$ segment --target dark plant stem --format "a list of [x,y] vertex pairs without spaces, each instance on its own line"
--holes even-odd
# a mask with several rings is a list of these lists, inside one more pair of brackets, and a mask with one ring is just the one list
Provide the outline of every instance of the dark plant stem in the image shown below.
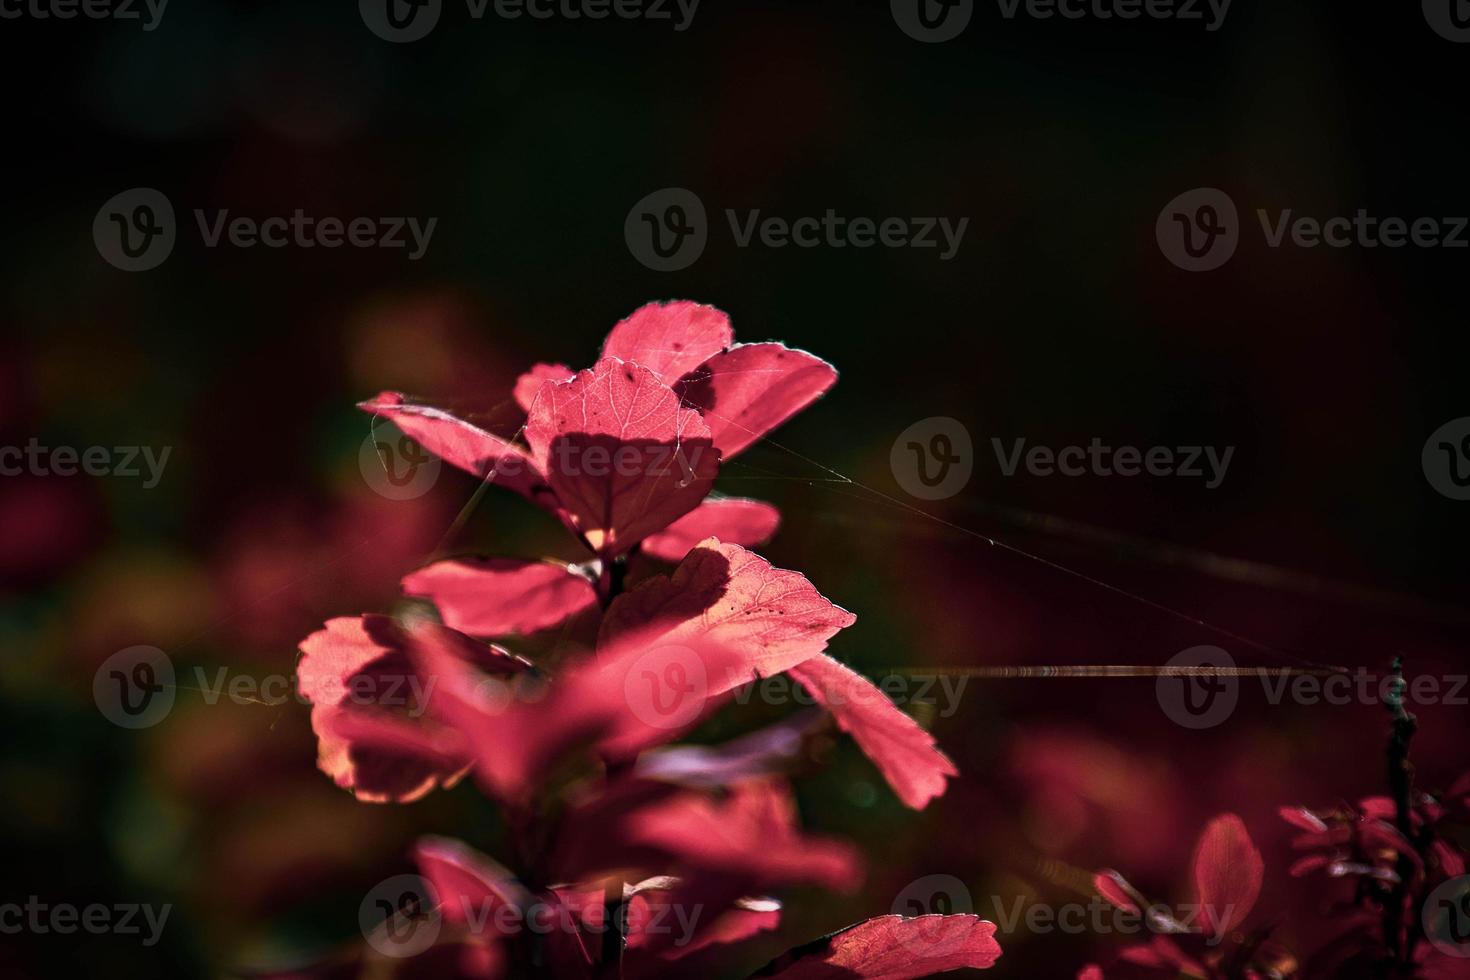
[[625,555],[614,559],[604,561],[595,583],[595,587],[601,608],[606,609],[614,599],[624,591],[627,572],[627,559]]
[[[1410,745],[1417,728],[1417,719],[1404,708],[1404,695],[1407,685],[1403,675],[1402,657],[1393,660],[1391,680],[1384,702],[1391,712],[1392,724],[1387,756],[1389,785],[1395,805],[1395,825],[1406,840],[1417,844],[1411,816],[1411,800],[1413,769],[1409,759]],[[1414,865],[1407,855],[1399,854],[1396,865],[1399,880],[1394,886],[1384,910],[1384,932],[1389,951],[1396,963],[1408,965],[1413,945],[1404,926],[1404,915],[1411,889]]]

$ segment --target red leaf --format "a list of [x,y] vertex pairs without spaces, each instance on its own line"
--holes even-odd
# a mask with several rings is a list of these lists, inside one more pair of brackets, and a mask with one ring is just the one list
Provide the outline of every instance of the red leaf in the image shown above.
[[514,399],[523,410],[529,412],[544,383],[548,381],[565,382],[574,377],[576,372],[566,365],[558,363],[537,363],[518,377],[513,392]]
[[836,382],[837,372],[830,364],[808,353],[773,342],[737,346],[714,356],[674,386],[683,402],[699,409],[724,460],[731,459],[816,400]]
[[559,866],[579,876],[631,866],[647,870],[690,869],[681,896],[697,893],[702,899],[687,902],[714,910],[730,904],[709,899],[725,887],[734,889],[728,900],[790,884],[810,883],[845,892],[854,889],[861,879],[861,861],[855,849],[846,841],[801,833],[793,802],[784,782],[778,779],[748,779],[732,785],[722,796],[631,780],[569,812],[557,851]]
[[421,876],[429,883],[439,903],[438,911],[443,920],[454,925],[487,924],[495,922],[495,910],[503,906],[523,908],[532,900],[508,870],[459,841],[441,837],[424,837],[415,846],[414,856]]
[[545,382],[527,421],[526,435],[534,457],[573,523],[593,550],[605,556],[619,555],[695,508],[708,492],[718,468],[717,455],[711,446],[709,431],[697,412],[682,408],[676,395],[648,369],[609,357],[565,383]]
[[555,502],[549,498],[545,479],[537,466],[521,448],[441,409],[408,403],[403,395],[395,392],[385,392],[357,406],[363,411],[390,419],[406,434],[432,453],[478,478],[504,486],[549,509],[555,509]]
[[1300,829],[1314,833],[1322,833],[1328,830],[1327,825],[1315,814],[1304,807],[1298,806],[1288,806],[1279,808],[1278,812],[1282,819]]
[[985,969],[994,965],[1002,951],[993,937],[996,926],[973,915],[903,917],[891,915],[868,920],[786,954],[755,976],[797,980],[836,980],[840,978],[863,978],[867,980],[907,980],[962,968]]
[[780,522],[780,513],[773,505],[759,501],[740,498],[709,499],[662,531],[645,539],[641,547],[642,552],[666,561],[677,562],[703,540],[714,536],[724,542],[753,547],[765,543],[773,536]]
[[442,633],[420,627],[411,634],[409,650],[421,675],[434,686],[428,701],[430,716],[458,732],[473,760],[480,783],[496,798],[524,800],[537,777],[580,744],[589,743],[609,726],[612,708],[611,692],[584,704],[581,700],[568,702],[555,691],[540,703],[521,701],[515,688],[470,667],[444,643]]
[[832,713],[841,728],[849,733],[882,773],[902,802],[914,809],[923,809],[930,800],[945,793],[946,778],[958,774],[952,762],[936,748],[934,738],[867,679],[825,654],[819,654],[791,668],[789,673],[811,693],[816,701]]
[[732,344],[733,333],[728,316],[716,308],[687,301],[674,301],[667,303],[648,303],[615,325],[604,343],[601,357],[634,362],[650,370],[667,385],[673,385],[677,380]]
[[763,558],[739,546],[711,538],[689,553],[671,575],[655,577],[614,600],[605,614],[599,634],[599,650],[618,642],[648,646],[712,646],[738,652],[738,665],[719,676],[708,676],[696,682],[702,697],[715,697],[759,676],[778,674],[824,651],[829,638],[855,621],[856,617],[823,597],[802,574],[774,567]]
[[1143,903],[1137,892],[1118,872],[1108,869],[1104,869],[1093,876],[1093,886],[1102,897],[1117,908],[1133,914],[1138,914]]
[[1168,936],[1160,935],[1153,937],[1150,941],[1129,946],[1120,953],[1120,960],[1148,968],[1168,971],[1173,974],[1191,977],[1203,977],[1207,975],[1203,967],[1192,959]]
[[432,600],[446,625],[473,636],[490,637],[531,633],[554,626],[596,603],[596,593],[588,579],[564,563],[495,558],[446,560],[415,571],[404,578],[402,584],[406,594]]
[[1196,845],[1192,863],[1196,894],[1205,928],[1223,936],[1246,918],[1258,898],[1262,883],[1264,867],[1262,856],[1251,840],[1241,817],[1228,813],[1216,817],[1208,824]]
[[644,950],[653,950],[659,962],[680,960],[713,946],[731,946],[779,927],[781,903],[771,900],[743,900],[723,912],[712,910],[711,921],[700,921],[705,916],[694,917],[695,910],[683,905],[678,879],[662,877],[649,880],[626,889],[626,944],[624,976],[659,975],[666,970],[653,961],[638,970],[637,954]]
[[[407,802],[419,798],[438,785],[451,785],[463,775],[465,759],[443,751],[426,751],[433,737],[409,723],[431,690],[405,655],[405,634],[392,620],[383,615],[335,618],[299,643],[302,654],[297,667],[298,691],[312,704],[311,724],[318,738],[318,767],[338,784],[365,802]],[[369,712],[407,731],[372,745],[358,743],[353,732],[339,720],[340,715],[363,715]],[[519,670],[519,662],[465,638],[452,656],[470,658],[505,671]]]

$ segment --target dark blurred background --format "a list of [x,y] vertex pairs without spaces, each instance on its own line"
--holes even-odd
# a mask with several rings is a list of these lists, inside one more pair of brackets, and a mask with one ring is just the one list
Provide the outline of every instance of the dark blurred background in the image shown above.
[[[161,479],[22,474],[0,478],[0,835],[9,854],[0,901],[172,905],[158,943],[120,935],[5,935],[0,960],[7,975],[212,976],[354,939],[363,891],[406,865],[415,835],[448,832],[493,850],[498,818],[468,785],[408,807],[362,806],[316,771],[305,707],[233,703],[184,689],[161,725],[128,732],[99,714],[90,685],[104,659],[133,644],[163,648],[184,677],[291,675],[297,641],[330,616],[388,608],[400,577],[433,551],[475,482],[447,468],[426,495],[398,502],[376,493],[358,465],[371,420],[352,405],[386,387],[490,412],[532,360],[589,365],[609,326],[648,299],[693,298],[728,310],[742,341],[775,339],[819,353],[843,372],[833,393],[722,473],[721,490],[775,501],[786,524],[765,553],[859,616],[831,652],[863,670],[1045,664],[1159,664],[1197,644],[1219,644],[1244,666],[1384,665],[1401,652],[1415,673],[1464,674],[1467,504],[1436,492],[1420,463],[1426,438],[1466,407],[1465,249],[1267,246],[1254,212],[1446,218],[1470,213],[1462,152],[1468,47],[1437,35],[1419,7],[1235,1],[1217,31],[1200,21],[1007,18],[986,2],[955,40],[923,44],[904,33],[886,3],[702,2],[686,31],[667,21],[474,18],[450,0],[430,35],[408,44],[375,37],[353,4],[250,4],[173,0],[153,31],[132,20],[0,19],[7,137],[0,336],[0,446],[171,447]],[[1320,900],[1286,878],[1287,836],[1274,808],[1380,793],[1385,719],[1381,705],[1271,705],[1250,685],[1227,723],[1193,732],[1166,718],[1151,680],[970,680],[953,712],[930,720],[963,776],[924,813],[905,811],[850,744],[798,788],[809,827],[857,839],[872,861],[863,894],[792,896],[784,939],[798,940],[889,908],[915,878],[955,875],[987,919],[1022,902],[1082,901],[1075,872],[1113,864],[1158,897],[1183,902],[1193,837],[1213,813],[1240,811],[1268,859],[1267,907],[1281,915]],[[1236,447],[1217,490],[1187,478],[1001,475],[989,440],[1061,447],[1097,438],[1114,445]],[[736,247],[724,210],[792,217],[968,217],[959,253],[943,262],[934,249]],[[193,209],[240,216],[437,217],[422,259],[397,248],[205,247]],[[908,426],[938,415],[961,421],[975,442],[974,476],[958,494],[932,503],[908,497],[890,468],[890,448]],[[709,246],[689,268],[663,273],[641,265],[623,237],[630,207],[666,186],[691,189],[709,211]],[[1177,269],[1154,239],[1160,209],[1194,187],[1221,188],[1241,212],[1238,251],[1214,272]],[[103,260],[92,227],[105,201],[139,186],[162,191],[177,213],[177,244],[157,268],[128,273]],[[552,522],[505,494],[490,493],[451,544],[459,550],[572,556]],[[1006,976],[1067,976],[1120,941],[1017,927],[1001,935]],[[1464,706],[1424,706],[1415,754],[1422,783],[1439,786],[1469,766]],[[1254,641],[1257,647],[1000,547],[985,536]],[[745,730],[774,711],[722,718],[711,737]]]

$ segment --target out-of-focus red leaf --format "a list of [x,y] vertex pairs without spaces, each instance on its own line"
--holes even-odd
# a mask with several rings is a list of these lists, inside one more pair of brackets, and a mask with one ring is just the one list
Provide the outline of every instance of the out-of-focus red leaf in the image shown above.
[[914,809],[923,809],[931,799],[944,794],[947,778],[959,774],[953,764],[936,746],[934,738],[867,679],[823,653],[792,667],[788,672],[812,694],[815,700],[833,714],[841,728],[849,733],[878,768],[903,803]]
[[642,552],[667,561],[677,562],[702,541],[714,536],[723,542],[752,547],[765,543],[774,535],[780,522],[780,515],[777,508],[765,502],[740,498],[708,499],[662,531],[645,539],[641,547]]
[[724,460],[729,460],[769,433],[824,394],[835,382],[838,374],[833,366],[811,354],[773,342],[739,345],[712,357],[674,385],[683,402],[699,409]]
[[679,900],[702,905],[710,913],[729,906],[741,896],[764,893],[787,884],[808,883],[844,891],[855,888],[861,877],[861,859],[847,841],[804,834],[799,828],[794,804],[783,780],[772,778],[742,780],[718,794],[634,779],[622,779],[602,793],[580,800],[567,811],[555,849],[556,873],[584,880],[605,872],[632,869],[648,874],[679,874],[684,880]]
[[518,405],[524,410],[529,412],[544,383],[548,381],[561,382],[570,380],[577,373],[569,366],[558,363],[537,363],[519,376],[514,387],[513,396]]
[[611,357],[640,364],[670,385],[733,343],[733,332],[728,316],[717,308],[688,301],[646,304],[615,325],[604,343],[602,358]]
[[909,918],[892,915],[870,919],[788,953],[754,976],[790,980],[836,980],[840,978],[862,978],[866,980],[907,980],[963,968],[984,969],[993,966],[1002,953],[994,937],[995,925],[972,915],[924,916]]
[[1316,833],[1321,833],[1327,831],[1328,827],[1318,816],[1304,807],[1298,806],[1279,807],[1279,815],[1287,822],[1305,831]]
[[1264,863],[1260,852],[1252,842],[1241,817],[1227,813],[1216,817],[1207,825],[1197,843],[1192,863],[1196,898],[1201,908],[1201,917],[1206,928],[1218,935],[1227,933],[1247,917],[1259,896],[1264,872]]
[[[659,975],[667,970],[663,963],[684,959],[716,946],[732,946],[764,932],[779,928],[781,904],[774,900],[741,900],[724,912],[713,910],[707,920],[703,910],[680,905],[679,879],[659,877],[629,888],[626,894],[626,912],[624,976]],[[639,953],[648,950],[655,954],[647,964],[638,964]]]
[[411,572],[401,583],[406,594],[426,598],[434,603],[446,625],[473,636],[490,637],[531,633],[554,626],[597,603],[595,591],[586,577],[564,563],[503,558],[445,560]]
[[693,787],[716,788],[755,776],[773,775],[788,765],[799,755],[806,732],[822,721],[820,713],[813,711],[793,714],[788,719],[717,746],[679,745],[648,752],[639,757],[634,774],[640,778],[660,780]]
[[530,898],[508,870],[457,840],[432,836],[419,839],[413,854],[420,874],[430,885],[439,903],[438,911],[444,922],[454,925],[483,925],[495,922],[495,910],[506,905],[522,908],[529,904]]
[[1182,974],[1193,977],[1207,977],[1206,971],[1190,957],[1169,936],[1155,936],[1149,942],[1136,944],[1125,948],[1120,954],[1120,959],[1128,963],[1155,969],[1166,970],[1174,974]]
[[696,507],[708,492],[718,469],[718,457],[710,442],[709,430],[697,412],[680,406],[678,397],[647,368],[608,357],[565,383],[546,382],[537,396],[524,431],[535,460],[571,520],[591,548],[607,558],[624,553],[648,535],[661,530]]
[[1093,886],[1103,898],[1120,910],[1139,915],[1142,904],[1136,891],[1119,872],[1109,869],[1105,869],[1096,873],[1093,878]]
[[1297,860],[1290,867],[1288,872],[1291,877],[1301,877],[1324,867],[1329,863],[1330,857],[1324,854],[1317,854],[1307,856]]
[[[420,730],[413,719],[422,712],[433,690],[406,655],[407,637],[402,629],[386,615],[334,618],[301,642],[297,678],[299,692],[312,704],[311,722],[318,737],[318,765],[339,785],[368,802],[405,802],[417,799],[438,785],[452,785],[463,774],[464,760],[443,749],[434,734]],[[505,652],[428,623],[425,628],[437,632],[450,660],[507,675],[525,669],[526,663]],[[373,715],[393,733],[370,744],[355,744],[350,733],[352,720],[337,717],[344,714]],[[411,751],[417,743],[425,751]]]

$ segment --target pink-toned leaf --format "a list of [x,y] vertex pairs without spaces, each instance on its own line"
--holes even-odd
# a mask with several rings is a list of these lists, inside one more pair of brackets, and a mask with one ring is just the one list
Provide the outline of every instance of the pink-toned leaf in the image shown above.
[[642,552],[666,561],[677,562],[702,541],[714,536],[723,542],[752,547],[765,543],[773,536],[780,522],[780,513],[772,504],[741,498],[721,498],[706,500],[693,510],[660,532],[645,539],[641,547]]
[[608,357],[566,383],[545,382],[527,421],[526,437],[536,461],[570,519],[592,549],[605,557],[621,555],[647,536],[661,530],[696,507],[709,491],[718,468],[718,457],[711,444],[708,429],[696,411],[680,407],[678,397],[647,368]]
[[1104,980],[1104,974],[1100,967],[1094,964],[1090,964],[1083,967],[1077,975],[1076,980]]
[[[627,948],[624,965],[624,976],[657,975],[665,969],[657,964],[684,959],[715,946],[731,946],[777,928],[780,922],[780,903],[773,900],[741,900],[724,912],[714,911],[709,921],[699,922],[681,903],[683,896],[678,879],[659,877],[626,889],[625,936]],[[637,953],[645,950],[654,951],[657,961],[648,963],[646,969],[638,969]]]
[[693,787],[716,788],[755,776],[773,775],[790,767],[801,752],[806,734],[823,719],[819,712],[794,713],[786,720],[716,746],[694,745],[679,745],[647,752],[639,757],[634,772],[639,778],[660,780]]
[[[736,782],[721,795],[630,780],[568,812],[557,850],[558,861],[579,876],[626,867],[689,870],[681,901],[713,910],[726,907],[742,895],[764,892],[784,885],[808,883],[850,892],[861,879],[861,859],[847,841],[804,834],[799,828],[794,803],[784,782],[771,777]],[[725,902],[710,897],[723,889],[730,890]]]
[[492,637],[531,633],[557,625],[596,603],[596,592],[587,578],[565,563],[493,558],[445,560],[409,573],[401,583],[406,594],[431,600],[448,626],[473,636]]
[[674,388],[685,403],[699,409],[724,460],[731,459],[815,401],[835,383],[838,374],[833,366],[809,353],[776,343],[742,344],[714,356],[676,384]]
[[789,674],[811,693],[815,700],[832,714],[844,731],[848,732],[878,768],[903,803],[914,809],[923,809],[930,800],[945,793],[946,779],[958,774],[952,762],[936,747],[934,738],[867,679],[827,655],[821,653],[789,669]]
[[520,699],[515,686],[476,670],[455,655],[436,631],[419,629],[410,636],[409,651],[421,675],[435,686],[428,700],[429,716],[459,733],[473,760],[480,784],[494,797],[521,801],[530,793],[537,777],[579,744],[591,740],[609,725],[607,708],[599,701],[600,715],[558,703],[532,704]]
[[1002,953],[994,937],[995,925],[971,915],[903,917],[892,915],[873,918],[788,953],[754,976],[798,980],[837,980],[841,978],[862,978],[866,980],[908,980],[963,968],[984,969],[994,965]]
[[1279,808],[1278,812],[1282,819],[1300,829],[1314,833],[1322,833],[1327,831],[1328,827],[1316,814],[1304,807],[1298,806],[1288,806]]
[[605,614],[598,640],[599,649],[617,642],[672,646],[706,643],[742,653],[738,670],[700,680],[700,695],[713,698],[751,680],[779,673],[820,654],[834,634],[855,622],[856,617],[823,597],[802,574],[774,567],[763,558],[739,546],[709,539],[688,554],[670,577],[658,576],[615,599]]
[[1436,840],[1430,846],[1430,851],[1434,856],[1440,869],[1446,877],[1453,878],[1464,874],[1466,870],[1466,856],[1453,845],[1443,840]]
[[[324,773],[365,802],[410,802],[436,787],[452,785],[463,773],[466,760],[442,751],[419,751],[412,746],[415,739],[432,739],[431,734],[415,730],[409,720],[421,711],[429,690],[405,654],[406,637],[399,625],[384,615],[334,618],[301,642],[297,676],[298,691],[312,705],[311,722],[318,739],[318,764]],[[523,662],[462,636],[446,639],[453,656],[503,673],[523,668]],[[373,745],[359,744],[337,716],[368,713],[408,729],[395,741],[384,740]]]
[[560,363],[537,363],[518,377],[513,392],[514,399],[523,410],[529,412],[542,387],[547,381],[562,382],[570,380],[577,373],[568,366]]
[[504,905],[523,909],[532,899],[508,870],[457,840],[433,836],[420,839],[413,854],[420,874],[430,885],[439,903],[438,911],[443,921],[455,925],[494,922],[496,910]]
[[666,303],[648,303],[614,326],[603,346],[602,357],[611,357],[640,364],[670,385],[733,343],[733,333],[728,316],[716,308],[688,301],[674,301]]
[[1120,910],[1138,915],[1144,903],[1138,893],[1119,872],[1109,869],[1105,869],[1096,873],[1093,878],[1093,886],[1104,899]]
[[538,467],[521,448],[441,409],[409,403],[401,393],[386,391],[358,405],[363,411],[389,419],[423,447],[451,464],[483,480],[507,487],[544,507],[555,510],[555,502]]
[[1191,977],[1203,977],[1207,975],[1203,968],[1185,953],[1169,936],[1154,936],[1149,942],[1136,944],[1125,948],[1120,955],[1120,959],[1129,963],[1153,969],[1165,970]]
[[1291,877],[1302,877],[1316,870],[1325,868],[1331,859],[1325,854],[1313,854],[1299,859],[1291,865],[1288,872]]
[[1361,816],[1367,820],[1393,821],[1396,817],[1397,806],[1394,800],[1385,796],[1366,797],[1359,801],[1358,806]]
[[1208,824],[1197,843],[1192,863],[1196,897],[1204,926],[1216,935],[1224,935],[1245,919],[1259,897],[1264,871],[1264,863],[1260,852],[1252,842],[1241,817],[1227,813],[1216,817]]

